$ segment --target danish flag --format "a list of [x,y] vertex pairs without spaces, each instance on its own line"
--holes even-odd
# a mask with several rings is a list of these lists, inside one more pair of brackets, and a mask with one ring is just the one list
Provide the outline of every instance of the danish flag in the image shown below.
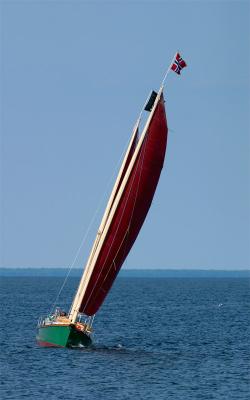
[[171,66],[171,69],[179,75],[180,75],[181,70],[185,67],[187,66],[186,62],[183,60],[179,53],[176,53],[175,60]]

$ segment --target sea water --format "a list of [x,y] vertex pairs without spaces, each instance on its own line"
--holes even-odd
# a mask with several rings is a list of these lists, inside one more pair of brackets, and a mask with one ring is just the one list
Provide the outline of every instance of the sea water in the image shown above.
[[[93,347],[88,349],[40,348],[35,341],[37,318],[49,311],[62,282],[62,278],[50,277],[3,277],[1,281],[1,399],[45,399],[49,400],[58,399],[118,399],[169,399],[180,400],[209,399],[242,400],[249,399],[249,280],[238,278],[191,278],[187,279],[161,278],[118,278],[103,306],[95,318],[94,326]],[[78,278],[70,278],[59,300],[59,305],[66,310],[69,306],[78,283]]]

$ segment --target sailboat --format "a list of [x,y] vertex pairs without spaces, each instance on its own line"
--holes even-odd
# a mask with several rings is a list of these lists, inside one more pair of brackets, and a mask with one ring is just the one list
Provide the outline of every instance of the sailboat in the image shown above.
[[143,109],[149,113],[143,131],[139,136],[139,127],[142,111],[136,123],[124,158],[112,191],[77,290],[68,314],[57,308],[48,316],[39,320],[37,340],[40,345],[45,346],[68,347],[80,346],[89,347],[92,342],[92,327],[94,318],[109,292],[117,276],[139,233],[151,205],[164,162],[167,144],[168,130],[163,92],[165,79],[170,69],[174,70],[172,63],[166,73],[161,86],[158,92],[152,91]]

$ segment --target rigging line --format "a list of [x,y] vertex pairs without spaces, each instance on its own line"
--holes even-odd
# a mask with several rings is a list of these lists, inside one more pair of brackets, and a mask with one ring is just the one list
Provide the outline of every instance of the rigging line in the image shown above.
[[[132,220],[138,195],[139,188],[140,184],[142,171],[144,160],[146,149],[147,142],[148,138],[148,132],[144,140],[142,152],[143,154],[140,155],[138,165],[138,170],[139,168],[139,163],[140,165],[140,172],[138,184],[136,190],[136,194],[135,198],[132,212],[130,220],[128,225],[128,229],[127,229],[125,234],[118,249],[107,273],[103,281],[104,283],[111,269],[116,257],[119,252],[122,245],[125,240],[128,242],[129,233]],[[125,246],[124,253],[125,253],[126,248]],[[104,263],[104,265],[107,259],[107,257]],[[130,194],[130,192],[128,197],[129,199]],[[127,244],[124,245],[127,246]],[[110,248],[112,246],[111,244]]]
[[148,138],[148,130],[145,139],[145,141],[143,145],[143,151],[141,164],[140,173],[139,179],[137,187],[135,199],[131,216],[130,221],[128,227],[128,234],[129,232],[132,220],[134,213],[136,203],[138,195],[138,194],[141,178],[143,166],[145,155],[146,149]]
[[[122,217],[123,217],[128,200],[131,192],[133,183],[140,163],[138,161],[138,165],[136,166],[136,170],[135,175],[131,184],[129,192],[128,197],[124,206],[124,208],[122,212],[122,216],[121,217],[113,239],[110,246],[109,250],[102,267],[98,275],[97,279],[89,296],[85,305],[83,312],[86,308],[89,302],[94,290],[95,290],[97,283],[99,280],[105,264],[109,255],[114,242],[114,239],[118,230],[120,226]],[[140,160],[142,153],[144,149],[141,148],[140,150],[140,154],[138,154],[138,159]],[[148,138],[147,137],[146,135],[143,141],[144,141]],[[150,123],[148,127],[147,129],[149,129]],[[144,143],[142,143],[142,146],[144,146]]]
[[[114,239],[119,228],[121,223],[122,217],[123,217],[132,188],[133,182],[134,182],[137,171],[141,163],[141,165],[139,179],[138,185],[137,186],[136,195],[134,203],[133,209],[128,228],[120,246],[114,258],[104,279],[104,281],[105,281],[111,269],[116,256],[118,253],[122,244],[125,239],[127,234],[129,234],[129,231],[134,212],[135,206],[137,200],[139,187],[141,178],[142,171],[144,160],[148,138],[148,130],[143,141],[144,143],[142,144],[141,151],[138,157],[138,164],[136,167],[135,176],[134,174],[133,180],[131,184],[129,192],[120,220],[115,234],[109,249],[109,251],[107,255],[103,264],[103,266],[100,272],[92,290],[85,304],[85,308],[86,308],[94,291],[96,287],[102,272],[105,264],[109,255],[114,242]],[[149,129],[150,125],[149,123],[148,129]],[[156,107],[154,112],[155,113],[156,111]]]
[[[143,155],[141,154],[139,157],[139,159],[142,157],[140,173],[139,179],[137,187],[135,199],[131,216],[130,221],[128,225],[128,229],[127,230],[116,254],[113,260],[114,264],[115,263],[115,259],[120,250],[121,247],[126,237],[126,241],[128,242],[128,240],[131,224],[132,221],[138,194],[141,178],[142,171],[143,167],[144,160],[148,138],[148,130],[146,136],[145,134],[144,142],[142,146],[143,147],[142,151]],[[103,281],[104,283],[111,269],[112,265],[112,263]],[[143,110],[145,106],[143,106],[143,108],[140,114],[141,117],[141,115]],[[149,96],[145,104],[146,105],[150,96]],[[139,166],[139,161],[141,160],[138,160],[138,168]],[[124,255],[125,253],[126,247],[125,247],[124,251]],[[130,196],[130,192],[129,194],[128,198]],[[128,244],[124,245],[126,246]]]
[[[85,242],[91,228],[101,207],[103,201],[105,197],[111,182],[113,179],[126,151],[131,138],[129,137],[119,159],[116,164],[114,169],[112,170],[114,171],[105,188],[102,196],[90,222],[84,235],[81,241],[81,243],[77,251],[72,263],[70,265],[68,271],[60,289],[50,310],[50,314],[51,313],[56,304],[67,281],[72,269],[73,268],[82,248]],[[140,115],[136,122],[136,125],[139,125],[141,117],[141,115]]]
[[[80,291],[82,284],[87,281],[88,282],[90,278],[89,274],[91,271],[91,264],[99,245],[103,231],[107,222],[110,213],[113,206],[114,200],[116,196],[114,193],[114,189],[117,185],[116,193],[118,191],[119,183],[122,177],[122,174],[126,164],[122,165],[126,160],[124,153],[127,152],[127,148],[131,149],[129,146],[130,141],[132,146],[131,140],[138,134],[139,126],[142,117],[139,117],[136,122],[135,127],[134,125],[132,136],[127,144],[126,149],[123,153],[123,163],[120,162],[121,166],[116,180],[112,191],[105,211],[100,225],[98,229],[97,235],[90,253],[90,255],[85,267],[84,273],[80,282],[78,288],[76,292],[75,297],[70,310],[70,314],[75,308],[75,298],[78,303],[78,308],[82,301],[79,303]],[[127,156],[129,156],[129,152]]]
[[[122,218],[124,214],[129,198],[135,178],[140,163],[138,161],[138,163],[135,169],[135,174],[131,183],[130,188],[126,202],[124,206],[120,220],[113,239],[109,248],[109,250],[102,267],[98,275],[97,279],[89,296],[86,303],[85,302],[85,306],[84,310],[86,308],[94,291],[96,287],[102,272],[105,264],[109,255],[114,242],[114,240],[120,226]],[[138,154],[138,158],[139,160],[141,156],[141,152],[139,156]],[[132,174],[132,171],[131,172]]]
[[[122,246],[124,241],[128,239],[129,227],[126,231],[124,236],[116,253],[106,274],[104,278],[103,283],[104,283],[111,269],[113,264],[116,265],[115,262],[116,257],[120,250]],[[125,249],[124,252],[125,254]]]
[[161,88],[164,88],[165,82],[168,75],[171,70],[172,64],[174,63],[176,56],[177,53],[176,52],[166,72],[164,76],[161,84]]

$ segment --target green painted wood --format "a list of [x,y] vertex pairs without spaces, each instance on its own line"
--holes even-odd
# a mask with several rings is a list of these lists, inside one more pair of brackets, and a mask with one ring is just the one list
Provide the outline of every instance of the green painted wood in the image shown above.
[[50,325],[52,326],[40,326],[38,330],[37,340],[41,346],[53,346],[66,347],[67,345],[68,339],[70,334],[71,328],[70,326],[56,326]]
[[54,325],[44,326],[45,325],[38,327],[38,332],[37,339],[38,343],[42,346],[49,347],[49,346],[54,347],[52,346],[59,347],[72,347],[81,345],[87,347],[91,345],[92,341],[90,337],[83,332],[76,330],[73,325],[63,326]]

